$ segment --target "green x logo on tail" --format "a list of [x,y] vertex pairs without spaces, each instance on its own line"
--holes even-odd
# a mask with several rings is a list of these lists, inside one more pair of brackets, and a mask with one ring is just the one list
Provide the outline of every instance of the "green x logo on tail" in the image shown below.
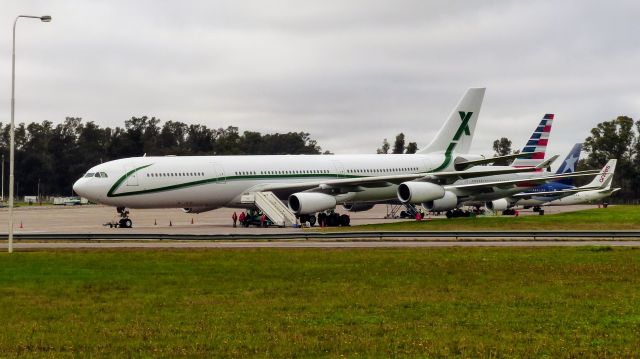
[[462,122],[455,135],[453,139],[454,141],[458,141],[464,132],[465,135],[469,135],[471,134],[468,125],[469,120],[470,120],[473,113],[471,112],[467,112],[459,111],[459,114],[461,118]]

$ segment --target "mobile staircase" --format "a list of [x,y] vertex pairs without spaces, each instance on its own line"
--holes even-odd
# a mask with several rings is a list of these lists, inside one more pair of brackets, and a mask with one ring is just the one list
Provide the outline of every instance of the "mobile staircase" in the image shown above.
[[384,218],[415,218],[418,211],[415,205],[408,203],[396,204],[387,204],[387,214]]
[[266,192],[252,192],[242,195],[241,200],[242,204],[252,204],[259,208],[274,224],[283,227],[292,226],[297,223],[295,214],[279,199],[272,192],[268,191]]

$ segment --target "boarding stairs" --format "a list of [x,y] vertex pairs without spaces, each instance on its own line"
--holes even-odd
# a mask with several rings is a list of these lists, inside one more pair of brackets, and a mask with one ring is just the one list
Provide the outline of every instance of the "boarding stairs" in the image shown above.
[[267,191],[265,192],[252,192],[242,195],[241,200],[242,204],[252,204],[259,208],[274,224],[284,227],[291,226],[297,223],[295,214],[272,192]]
[[406,218],[415,218],[416,214],[418,213],[417,209],[415,205],[407,202],[408,203],[394,204],[387,204],[387,214],[384,218],[399,218],[401,210],[404,210],[409,217]]

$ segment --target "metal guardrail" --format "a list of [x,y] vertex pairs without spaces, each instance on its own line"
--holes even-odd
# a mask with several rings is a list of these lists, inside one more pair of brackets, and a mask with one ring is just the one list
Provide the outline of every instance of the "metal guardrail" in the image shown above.
[[[14,240],[57,241],[71,241],[134,240],[209,241],[249,240],[256,241],[291,240],[381,240],[393,239],[430,241],[446,239],[471,241],[476,240],[494,240],[500,238],[512,240],[573,240],[581,238],[588,239],[595,238],[617,240],[634,238],[640,240],[640,231],[432,231],[426,232],[410,231],[358,232],[309,232],[301,231],[293,233],[226,234],[173,234],[151,233],[49,233],[26,233],[14,234]],[[0,235],[0,240],[7,240],[6,234]]]

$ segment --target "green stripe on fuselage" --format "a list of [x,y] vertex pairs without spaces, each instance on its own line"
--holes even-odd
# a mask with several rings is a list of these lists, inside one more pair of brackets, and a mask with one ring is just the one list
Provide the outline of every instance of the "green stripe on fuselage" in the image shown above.
[[456,142],[451,142],[453,143],[450,143],[445,153],[445,158],[442,164],[438,167],[428,172],[438,172],[447,167],[450,163],[452,159],[452,153],[457,144]]
[[149,164],[134,169],[126,173],[121,177],[117,180],[107,193],[107,197],[114,197],[119,195],[113,193],[119,188],[119,187],[122,183],[128,179],[128,177],[140,170],[148,167],[152,165],[153,164]]
[[[362,176],[342,174],[301,174],[279,175],[249,175],[222,177],[211,178],[195,181],[186,182],[184,183],[149,189],[136,191],[131,191],[120,193],[113,193],[122,182],[131,174],[135,173],[135,170],[129,172],[117,181],[108,193],[107,197],[119,197],[137,195],[162,192],[197,186],[211,183],[222,182],[227,182],[245,180],[267,179],[274,180],[298,178],[303,178],[307,179],[311,178],[324,179],[349,178],[357,178],[368,177],[366,176]],[[143,166],[137,170],[144,168]]]

